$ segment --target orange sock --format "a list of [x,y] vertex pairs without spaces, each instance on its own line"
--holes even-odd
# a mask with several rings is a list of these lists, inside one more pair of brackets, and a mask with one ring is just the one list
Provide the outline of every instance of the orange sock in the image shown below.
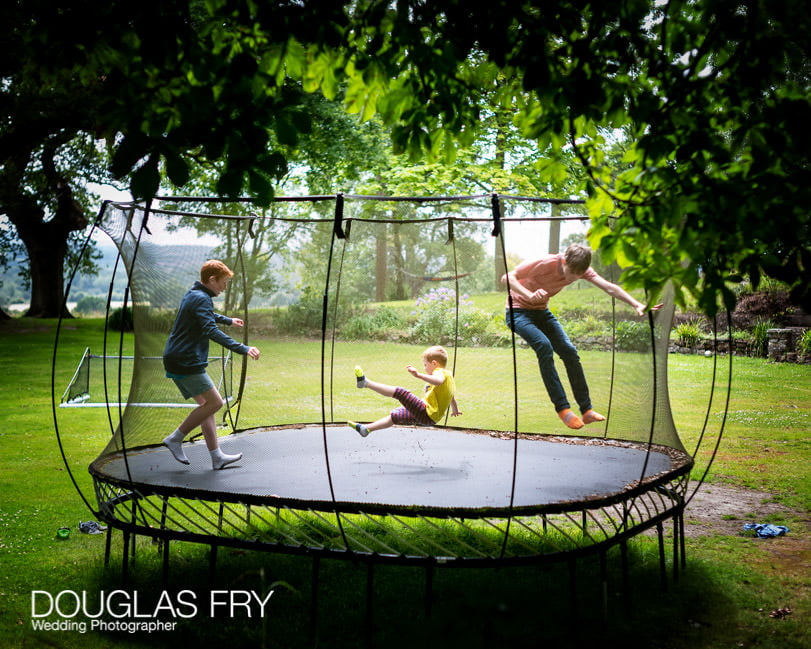
[[590,409],[583,413],[582,420],[584,424],[588,424],[598,422],[605,421],[605,417],[599,413],[591,409]]
[[571,409],[567,408],[557,413],[558,415],[563,422],[566,426],[572,429],[578,429],[583,428],[584,423]]

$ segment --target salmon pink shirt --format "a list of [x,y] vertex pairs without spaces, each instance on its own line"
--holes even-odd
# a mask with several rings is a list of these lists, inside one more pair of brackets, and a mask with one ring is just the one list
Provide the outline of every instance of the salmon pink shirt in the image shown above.
[[[515,268],[515,276],[525,288],[531,292],[542,289],[548,293],[548,297],[552,297],[558,293],[565,287],[577,280],[567,280],[563,271],[563,254],[552,254],[536,260],[523,262]],[[511,290],[513,308],[536,310],[544,310],[548,308],[547,302],[539,303],[529,303],[522,297]],[[580,278],[591,281],[599,276],[590,266]],[[509,308],[509,298],[506,306]]]

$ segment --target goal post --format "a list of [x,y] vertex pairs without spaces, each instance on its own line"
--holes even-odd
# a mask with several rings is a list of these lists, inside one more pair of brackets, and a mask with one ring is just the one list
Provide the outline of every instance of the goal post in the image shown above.
[[[59,408],[137,407],[142,408],[193,408],[198,406],[194,401],[178,402],[178,392],[172,382],[167,379],[164,384],[156,384],[150,394],[156,398],[143,402],[122,402],[109,400],[105,395],[127,393],[129,388],[120,391],[118,381],[121,375],[122,382],[131,380],[136,361],[147,365],[162,362],[162,356],[146,356],[140,357],[120,355],[95,355],[86,347],[73,375],[61,398]],[[209,373],[225,403],[227,408],[235,404],[236,399],[233,393],[233,371],[232,354],[230,350],[226,350],[225,356],[209,356]],[[105,372],[103,365],[107,363],[115,364]],[[120,371],[122,365],[126,365],[125,372]]]

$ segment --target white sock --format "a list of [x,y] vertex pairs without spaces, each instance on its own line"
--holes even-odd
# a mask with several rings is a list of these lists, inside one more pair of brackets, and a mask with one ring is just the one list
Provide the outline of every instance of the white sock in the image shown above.
[[242,459],[242,454],[240,453],[232,455],[226,454],[218,447],[210,451],[213,469],[218,470],[223,468],[228,465]]
[[178,428],[163,440],[163,444],[169,449],[176,460],[184,464],[189,464],[189,461],[182,448],[182,441],[185,436]]

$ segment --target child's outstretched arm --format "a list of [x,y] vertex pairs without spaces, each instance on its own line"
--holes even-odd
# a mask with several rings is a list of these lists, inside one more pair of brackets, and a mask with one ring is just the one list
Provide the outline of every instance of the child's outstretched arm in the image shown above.
[[420,372],[412,365],[408,365],[406,369],[412,376],[432,385],[437,386],[441,385],[445,380],[444,376],[438,376],[430,375]]
[[[602,290],[609,295],[622,301],[628,304],[636,311],[638,316],[643,316],[647,310],[647,306],[633,297],[618,285],[610,282],[599,276],[590,281]],[[650,307],[650,311],[655,311],[661,308],[662,304],[658,304]]]
[[455,398],[455,396],[451,401],[451,416],[455,417],[463,414],[462,413],[459,409],[457,402]]

